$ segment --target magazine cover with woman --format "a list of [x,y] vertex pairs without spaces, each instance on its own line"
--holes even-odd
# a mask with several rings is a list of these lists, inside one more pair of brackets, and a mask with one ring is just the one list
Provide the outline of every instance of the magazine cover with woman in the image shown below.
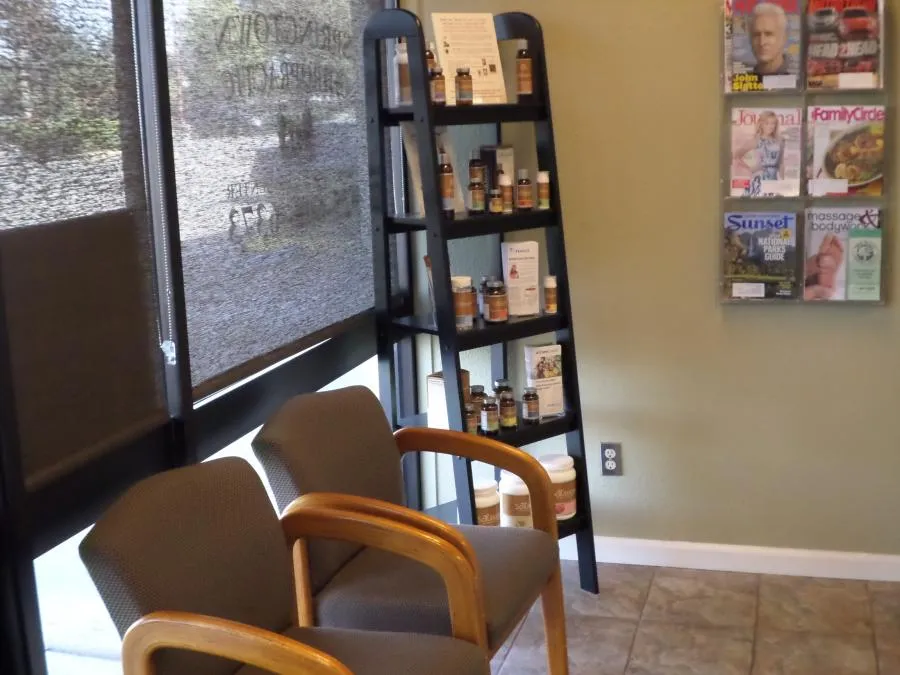
[[798,196],[800,192],[801,158],[801,108],[734,108],[732,112],[731,131],[732,135],[731,150],[730,195],[734,197],[760,197]]
[[881,0],[807,0],[807,86],[811,89],[867,89],[881,87],[883,12]]
[[802,12],[799,0],[725,0],[725,92],[740,92],[785,89],[795,89],[799,85]]
[[883,192],[885,106],[850,105],[828,106],[810,105],[807,110],[809,142],[807,146],[807,193],[812,196],[844,196],[849,195],[880,196]]

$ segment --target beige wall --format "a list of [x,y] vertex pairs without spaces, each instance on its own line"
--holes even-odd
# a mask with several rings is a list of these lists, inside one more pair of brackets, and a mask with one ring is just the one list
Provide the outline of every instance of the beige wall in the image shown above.
[[[545,30],[572,289],[595,526],[602,535],[773,546],[900,553],[900,295],[895,278],[889,278],[887,307],[721,306],[717,301],[719,222],[719,4],[716,0],[489,0],[420,0],[407,5],[412,9],[440,11],[530,11]],[[616,439],[624,443],[624,477],[600,477],[599,441]],[[897,257],[893,218],[888,218],[887,263]]]

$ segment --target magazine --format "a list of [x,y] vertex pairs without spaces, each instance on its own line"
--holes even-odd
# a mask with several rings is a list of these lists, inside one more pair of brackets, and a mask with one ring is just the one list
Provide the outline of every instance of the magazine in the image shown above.
[[830,106],[810,105],[808,109],[807,190],[811,196],[842,195],[860,194],[870,196],[881,196],[883,191],[884,133],[885,106],[848,105]]
[[881,230],[878,210],[871,208],[811,208],[806,211],[806,228],[804,262],[804,286],[803,299],[809,301],[835,301],[852,300],[879,301],[881,297]]
[[794,299],[798,297],[796,238],[797,214],[790,212],[732,212],[724,214],[723,264],[724,296],[728,299]]
[[795,89],[799,86],[802,13],[799,0],[725,0],[725,92],[741,92],[786,89]]
[[731,131],[731,172],[730,193],[731,197],[757,197],[798,196],[800,192],[801,154],[800,142],[802,114],[800,108],[733,108],[732,112]]
[[525,345],[524,350],[526,377],[526,386],[536,387],[539,398],[539,409],[541,417],[562,415],[564,411],[564,401],[562,381],[562,350],[559,344],[537,346]]
[[862,89],[877,88],[881,86],[883,11],[881,0],[807,0],[807,87],[811,89]]

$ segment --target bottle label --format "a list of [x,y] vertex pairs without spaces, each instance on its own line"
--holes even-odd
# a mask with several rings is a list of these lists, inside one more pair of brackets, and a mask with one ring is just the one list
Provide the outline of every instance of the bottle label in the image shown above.
[[473,434],[478,434],[478,417],[474,413],[471,415],[466,417],[466,429],[468,433]]
[[483,526],[500,526],[500,506],[499,502],[493,506],[482,508],[476,508],[477,524]]
[[469,104],[473,103],[473,94],[472,81],[468,78],[461,78],[457,77],[456,82],[456,100],[457,104]]
[[486,176],[486,165],[469,165],[469,179],[471,183],[480,183],[483,185],[487,185]]
[[544,295],[545,312],[549,314],[554,314],[558,312],[557,295],[557,288],[545,288]]
[[493,322],[502,322],[508,320],[508,301],[506,293],[501,295],[486,295],[485,298],[487,313],[486,320]]
[[399,103],[402,105],[408,105],[412,103],[412,90],[410,74],[408,63],[399,63],[398,68]]
[[529,209],[533,208],[533,186],[530,184],[521,184],[518,186],[517,197],[517,205],[519,209]]
[[431,85],[431,94],[432,102],[442,104],[446,103],[446,91],[445,80],[442,78],[433,78],[430,83]]
[[485,192],[483,187],[479,187],[475,188],[470,188],[469,192],[470,196],[470,210],[478,212],[483,212],[485,209]]
[[499,410],[488,410],[483,408],[481,412],[481,426],[484,431],[489,432],[494,432],[499,430]]
[[538,208],[544,210],[551,208],[550,199],[550,183],[538,183]]
[[517,426],[517,411],[515,403],[505,405],[501,406],[500,417],[500,426],[506,428],[513,428]]
[[454,181],[452,173],[441,173],[441,185],[442,207],[445,210],[454,210]]
[[523,419],[534,420],[540,419],[539,408],[539,399],[534,399],[530,400],[522,400],[522,415]]
[[574,514],[576,510],[576,483],[574,479],[563,483],[554,483],[552,493],[554,501],[554,506],[557,518],[565,518]]
[[532,527],[532,514],[529,494],[519,495],[501,494],[501,505],[502,523],[504,526],[523,527]]
[[517,95],[533,95],[532,59],[530,57],[517,59]]
[[502,209],[504,213],[512,213],[514,204],[513,199],[513,190],[512,186],[501,186],[502,200]]

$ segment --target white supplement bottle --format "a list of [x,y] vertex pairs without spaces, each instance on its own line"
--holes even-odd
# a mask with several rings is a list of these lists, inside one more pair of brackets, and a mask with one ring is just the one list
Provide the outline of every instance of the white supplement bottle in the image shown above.
[[533,522],[531,508],[530,497],[526,484],[517,476],[507,471],[502,471],[500,483],[501,507],[500,522],[502,526],[509,527],[529,528],[533,527]]
[[566,520],[572,518],[576,512],[576,474],[573,458],[567,455],[557,454],[539,457],[539,461],[548,473],[552,484],[552,496],[557,520]]
[[474,491],[476,510],[476,524],[484,526],[500,526],[500,496],[498,492],[498,486],[497,482],[493,480],[476,483],[474,487]]

